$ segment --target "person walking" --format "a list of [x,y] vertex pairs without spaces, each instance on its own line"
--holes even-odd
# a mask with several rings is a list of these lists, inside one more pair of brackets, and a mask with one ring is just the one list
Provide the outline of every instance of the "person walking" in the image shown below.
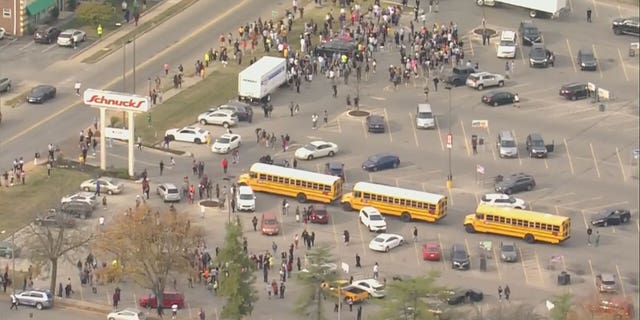
[[437,93],[439,80],[437,77],[434,77],[433,81],[434,85],[434,91],[436,91]]
[[318,116],[315,112],[312,116],[312,129],[317,129],[317,126]]
[[509,302],[511,291],[510,293],[510,289],[508,285],[506,285],[504,289],[504,293],[505,299],[508,303]]
[[292,101],[291,100],[289,108],[290,110],[290,116],[293,117],[294,115],[294,102]]
[[373,268],[373,278],[376,280],[378,280],[379,276],[379,264],[376,262],[375,261]]
[[588,23],[591,23],[592,21],[592,12],[591,8],[588,8],[586,12],[586,19]]
[[514,107],[519,108],[520,108],[520,101],[519,96],[516,92],[516,94],[514,94],[513,103]]
[[199,320],[205,320],[205,313],[203,309],[204,308],[200,308],[199,312],[198,313]]
[[14,309],[14,307],[17,312],[18,308],[18,301],[14,293],[10,295],[11,301],[11,305],[10,310]]
[[503,290],[501,286],[498,286],[498,298],[500,302],[502,300],[502,296]]
[[221,164],[223,171],[223,172],[226,176],[228,168],[228,161],[226,158],[226,157],[221,160]]
[[348,231],[349,230],[344,230],[343,235],[343,239],[346,246],[350,245],[349,244],[350,239],[350,235]]
[[506,61],[505,64],[505,74],[507,79],[509,79],[510,69],[510,65],[508,61]]
[[325,127],[328,123],[328,112],[325,108],[323,118],[324,123]]
[[588,227],[587,232],[586,230],[587,234],[587,240],[588,246],[591,246],[591,239],[592,231],[591,227]]
[[600,236],[599,231],[596,231],[595,242],[595,247],[598,247],[599,245],[600,240]]
[[286,216],[288,212],[289,203],[288,203],[287,199],[283,199],[282,202],[282,212],[283,216]]
[[337,96],[337,84],[333,83],[335,84],[332,84],[332,95],[335,99]]
[[253,216],[252,221],[251,219],[253,227],[255,233],[257,230],[257,228],[258,220],[256,216]]
[[101,24],[98,24],[97,29],[97,34],[99,39],[101,39],[103,33],[103,29]]
[[355,266],[356,268],[360,268],[362,267],[361,264],[361,258],[358,253],[356,253],[355,258],[356,263]]
[[413,231],[413,241],[416,242],[417,242],[418,232],[418,230],[416,226],[414,226]]
[[81,85],[80,81],[76,81],[74,85],[75,92],[76,96],[80,96],[80,93]]
[[159,164],[159,168],[160,176],[164,175],[163,174],[164,167],[164,163],[163,160],[160,160]]

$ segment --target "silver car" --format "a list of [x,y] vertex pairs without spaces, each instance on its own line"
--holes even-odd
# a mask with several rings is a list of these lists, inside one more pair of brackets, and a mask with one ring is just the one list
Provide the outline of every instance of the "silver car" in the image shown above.
[[501,260],[507,262],[516,262],[518,258],[518,250],[514,241],[503,241],[502,243],[501,241],[500,252]]
[[97,179],[92,179],[82,182],[80,188],[87,192],[91,191],[92,192],[96,192],[96,184],[99,183],[101,191],[110,195],[114,194],[118,194],[122,192],[124,188],[124,184],[115,179],[107,177],[101,177]]
[[38,290],[31,290],[29,291],[25,291],[15,294],[17,300],[19,305],[24,305],[33,306],[40,310],[44,308],[48,308],[52,307],[53,303],[53,296],[50,291]]
[[497,86],[501,87],[504,86],[505,78],[504,76],[498,74],[494,74],[486,72],[481,72],[477,73],[474,73],[469,76],[466,81],[466,85],[470,87],[474,88],[478,90],[482,90],[487,87]]
[[157,194],[162,198],[164,202],[179,202],[181,199],[180,191],[176,185],[169,183],[165,183],[160,185],[157,187]]

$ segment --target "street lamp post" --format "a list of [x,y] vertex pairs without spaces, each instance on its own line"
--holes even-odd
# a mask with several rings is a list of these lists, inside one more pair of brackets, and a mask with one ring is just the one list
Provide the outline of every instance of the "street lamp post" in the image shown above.
[[[127,42],[123,42],[122,47],[123,58],[122,63],[122,92],[126,92],[126,46]],[[126,123],[126,112],[122,110],[122,117],[123,127]]]
[[[11,249],[12,269],[12,279],[11,283],[13,292],[15,292],[15,284],[16,280],[15,275],[15,260],[16,250],[17,252],[15,245],[15,233],[14,231],[11,235]],[[0,234],[5,234],[6,232],[7,231],[4,230],[0,231]]]
[[452,174],[452,162],[451,158],[452,146],[452,133],[451,129],[452,125],[452,94],[451,96],[452,87],[448,84],[445,88],[448,92],[449,99],[448,120],[448,133],[447,138],[448,160],[448,171],[449,171],[446,184],[447,188],[452,188],[453,179]]

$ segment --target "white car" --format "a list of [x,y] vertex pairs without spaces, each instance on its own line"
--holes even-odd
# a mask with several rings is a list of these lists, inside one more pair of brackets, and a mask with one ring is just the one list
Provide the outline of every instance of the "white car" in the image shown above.
[[92,206],[95,206],[97,201],[95,193],[91,192],[86,192],[82,191],[84,192],[80,192],[62,197],[61,202],[61,204],[72,202],[83,202],[88,204]]
[[485,204],[498,207],[503,207],[519,209],[526,209],[526,202],[523,200],[509,195],[497,193],[493,193],[489,194],[486,194],[481,197],[480,202],[481,204]]
[[351,284],[355,287],[367,291],[371,297],[377,298],[381,298],[385,296],[384,285],[375,279],[365,279],[363,280],[354,280]]
[[516,49],[517,51],[516,42],[516,32],[506,30],[501,32],[500,42],[498,43],[497,54],[497,58],[507,58],[514,59],[516,56]]
[[401,235],[387,233],[383,233],[372,239],[369,244],[369,248],[374,251],[387,252],[396,247],[400,246],[404,244],[404,239]]
[[109,195],[118,194],[122,192],[124,188],[124,184],[115,179],[107,177],[101,177],[97,179],[90,179],[85,181],[81,183],[80,188],[87,192],[91,191],[92,192],[96,192],[96,184],[99,183],[101,192],[106,193]]
[[162,198],[164,202],[178,202],[181,200],[181,196],[180,191],[176,185],[169,183],[165,183],[158,186],[156,191],[158,195]]
[[256,197],[251,187],[246,185],[242,185],[238,187],[238,191],[236,194],[236,210],[239,211],[251,211],[251,212],[255,211],[256,205]]
[[220,125],[226,128],[228,128],[236,125],[239,121],[238,117],[234,111],[223,109],[219,109],[221,110],[210,111],[200,114],[197,118],[197,120],[200,124],[205,125],[211,124],[216,125]]
[[371,232],[385,232],[387,228],[386,220],[378,210],[374,207],[366,206],[361,209],[359,213],[359,218],[361,223]]
[[4,28],[0,27],[0,40],[4,38],[6,31]]
[[198,144],[204,143],[206,140],[209,133],[208,131],[198,127],[189,126],[180,129],[176,128],[167,130],[164,134],[171,140],[187,142],[192,142]]
[[338,151],[338,147],[335,143],[322,141],[313,141],[308,144],[300,148],[295,151],[295,157],[299,159],[306,160],[311,160],[315,158],[319,158],[327,156],[331,157],[335,155]]
[[217,138],[211,148],[211,151],[215,153],[227,153],[231,151],[240,147],[241,143],[241,136],[237,134],[231,134],[227,133]]
[[127,308],[125,309],[124,309],[112,312],[107,315],[107,320],[142,320],[146,319],[146,317],[145,313],[137,309],[133,308]]
[[72,39],[75,41],[76,45],[81,42],[84,42],[86,39],[86,34],[84,31],[75,29],[67,29],[59,34],[57,40],[57,44],[60,46],[72,46],[73,44],[71,40]]

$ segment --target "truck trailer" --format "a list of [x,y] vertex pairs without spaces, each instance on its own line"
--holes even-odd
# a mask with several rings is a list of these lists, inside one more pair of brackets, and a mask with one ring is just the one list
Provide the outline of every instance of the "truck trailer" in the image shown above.
[[503,4],[515,6],[527,9],[531,18],[540,17],[547,14],[553,18],[559,17],[561,13],[568,10],[567,0],[475,0],[478,6],[494,6],[497,4]]
[[284,58],[265,56],[239,73],[238,78],[238,100],[252,103],[265,103],[271,101],[271,94],[279,87],[287,81],[286,62]]

